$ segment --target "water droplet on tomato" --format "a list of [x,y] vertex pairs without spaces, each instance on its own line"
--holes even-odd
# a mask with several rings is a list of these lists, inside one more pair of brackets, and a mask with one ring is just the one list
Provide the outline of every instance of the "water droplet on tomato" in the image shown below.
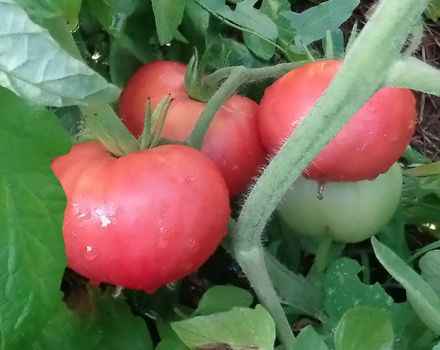
[[186,245],[186,248],[191,252],[197,252],[200,248],[200,246],[198,242],[194,239],[189,239]]
[[79,204],[77,208],[75,208],[75,214],[79,219],[83,221],[84,220],[88,220],[92,217],[91,212],[89,208],[80,208]]
[[97,258],[98,255],[96,247],[92,245],[87,245],[86,248],[84,255],[85,259],[91,261]]

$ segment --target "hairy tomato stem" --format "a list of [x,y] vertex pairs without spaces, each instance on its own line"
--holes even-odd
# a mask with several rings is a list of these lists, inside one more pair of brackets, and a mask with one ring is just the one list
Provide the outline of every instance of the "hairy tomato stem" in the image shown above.
[[196,125],[192,132],[185,141],[185,144],[201,150],[204,138],[210,125],[216,114],[225,102],[244,84],[260,80],[271,78],[278,78],[285,74],[294,68],[301,66],[308,62],[303,61],[292,63],[282,63],[274,66],[250,69],[240,66],[223,68],[213,73],[205,79],[205,83],[209,86],[217,86],[222,80],[226,79],[220,87],[208,101],[198,120]]
[[274,320],[277,327],[277,332],[285,350],[293,350],[295,338],[282,308],[277,294],[273,286],[265,264],[265,255],[263,246],[261,244],[255,246],[250,250],[245,251],[241,250],[235,250],[234,255],[245,274],[246,274],[260,301],[270,312]]
[[410,57],[396,61],[392,66],[384,83],[385,86],[404,88],[407,88],[424,92],[440,96],[440,71],[432,66],[420,60],[413,57]]

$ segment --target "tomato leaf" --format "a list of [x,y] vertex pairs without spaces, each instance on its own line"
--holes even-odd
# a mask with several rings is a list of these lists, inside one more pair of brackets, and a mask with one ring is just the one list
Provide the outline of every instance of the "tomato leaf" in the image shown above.
[[410,258],[411,254],[406,238],[405,229],[405,224],[404,220],[402,207],[399,205],[393,217],[389,223],[385,226],[377,236],[380,240],[382,242],[392,249],[395,253],[399,255],[402,259],[406,260]]
[[271,255],[268,253],[265,255],[267,268],[274,287],[277,291],[280,299],[283,304],[293,307],[299,313],[308,315],[319,318],[321,316],[322,306],[322,298],[321,291],[304,277],[291,271],[287,268]]
[[286,36],[285,41],[295,42],[296,46],[308,45],[313,42],[326,37],[327,31],[333,32],[350,17],[355,8],[359,5],[360,0],[329,0],[298,14],[291,11],[284,11],[280,13],[284,21],[278,22]]
[[404,219],[407,224],[440,224],[440,217],[438,214],[440,211],[440,176],[413,177],[409,176],[404,176],[404,183],[402,193],[402,205],[404,212]]
[[194,315],[207,315],[220,312],[228,311],[234,307],[249,307],[253,301],[253,296],[246,290],[233,286],[223,286],[219,285],[211,288],[205,292],[200,301],[197,308],[194,312]]
[[163,45],[168,43],[173,40],[173,39],[177,33],[177,29],[182,21],[185,9],[186,4],[186,0],[181,0],[177,1],[173,0],[152,0],[153,9],[155,18],[156,26],[160,44]]
[[48,19],[52,19],[56,17],[63,17],[67,22],[69,28],[73,29],[77,26],[78,22],[78,16],[81,6],[82,0],[16,0],[28,13],[32,18],[37,20]]
[[44,108],[30,105],[6,89],[0,88],[0,103],[2,110],[0,120],[0,205],[0,245],[1,249],[0,260],[1,271],[0,276],[0,336],[4,348],[37,331],[45,324],[61,300],[60,283],[66,264],[62,234],[62,221],[66,202],[64,192],[51,170],[50,163],[53,158],[67,152],[70,146],[69,137],[54,114]]
[[0,85],[9,88],[17,94],[43,105],[59,106],[74,105],[88,102],[99,103],[111,103],[119,96],[119,90],[114,86],[108,83],[84,63],[68,55],[50,35],[45,29],[33,23],[23,9],[10,0],[0,0],[0,11],[3,19],[0,24]]
[[172,327],[182,341],[190,348],[207,348],[217,346],[224,346],[228,347],[232,350],[250,347],[257,349],[268,350],[273,349],[275,338],[275,326],[273,320],[268,312],[262,306],[257,305],[255,309],[241,308],[234,308],[228,312],[218,313],[207,316],[199,316],[185,320],[171,323]]
[[237,4],[235,10],[232,10],[229,6],[225,5],[225,0],[218,1],[216,0],[197,0],[199,3],[210,11],[216,14],[227,21],[229,21],[239,26],[249,30],[269,40],[274,41],[278,34],[277,28],[275,24],[268,16],[254,7],[256,0],[243,0]]
[[426,326],[437,334],[440,334],[440,298],[427,282],[404,262],[392,251],[373,237],[372,240],[373,247],[377,258],[394,279],[398,281],[405,289],[407,293],[408,300],[416,313],[426,325]]
[[336,350],[392,350],[394,334],[390,318],[387,312],[377,309],[366,307],[362,307],[347,311],[337,326],[335,334],[335,340]]
[[421,275],[436,292],[440,297],[440,272],[439,268],[440,264],[440,250],[433,250],[428,252],[421,258],[419,262],[419,266],[421,271]]
[[[403,334],[407,333],[409,328],[411,328],[410,322],[415,316],[408,303],[395,304],[393,300],[383,289],[378,283],[371,285],[364,284],[358,279],[358,274],[362,269],[360,265],[354,260],[347,258],[340,258],[330,265],[327,270],[324,282],[324,307],[326,312],[329,316],[325,323],[326,328],[330,330],[335,328],[345,312],[353,308],[360,307],[369,307],[383,310],[389,312],[392,320],[397,342],[405,338]],[[395,343],[396,348],[403,349],[400,343]]]
[[435,22],[436,21],[440,18],[440,0],[431,0],[431,1],[428,7],[425,12],[428,18]]
[[294,350],[328,350],[328,347],[322,339],[311,326],[308,326],[302,330],[297,339],[294,345]]
[[146,325],[142,319],[133,315],[125,302],[112,298],[110,295],[106,294],[95,299],[93,313],[90,315],[81,316],[68,309],[63,304],[47,325],[42,329],[40,334],[30,343],[25,348],[31,350],[62,349],[69,350],[87,349],[90,350],[118,350],[122,349],[139,350],[149,350],[153,349],[152,343]]

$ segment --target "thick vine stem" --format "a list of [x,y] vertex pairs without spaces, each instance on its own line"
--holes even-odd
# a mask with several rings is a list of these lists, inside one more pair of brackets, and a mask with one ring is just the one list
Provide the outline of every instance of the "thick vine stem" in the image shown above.
[[413,57],[407,57],[409,58],[402,59],[394,63],[389,72],[384,84],[386,86],[412,89],[435,95],[440,96],[440,71],[428,64],[420,60]]
[[226,78],[225,81],[209,100],[206,106],[200,116],[195,127],[189,137],[185,140],[185,144],[189,145],[200,150],[202,146],[204,138],[209,127],[216,114],[223,104],[244,84],[264,79],[280,77],[294,68],[301,66],[307,63],[303,61],[291,63],[282,63],[274,66],[268,67],[249,69],[245,67],[241,66],[223,68],[213,73],[205,79],[205,83],[211,86],[215,86]]
[[85,116],[85,122],[86,126],[99,141],[106,147],[109,152],[118,157],[135,152],[139,149],[139,144],[135,137],[128,131],[109,105],[103,105],[95,106],[89,105],[85,107],[81,107],[81,111]]
[[[284,332],[285,319],[280,316],[276,298],[269,292],[266,296],[261,296],[261,291],[270,290],[270,282],[253,271],[249,272],[248,262],[242,257],[261,247],[261,235],[271,215],[292,183],[319,153],[336,135],[339,131],[369,98],[382,86],[391,66],[401,57],[401,50],[409,34],[427,6],[429,0],[382,0],[370,20],[353,43],[339,72],[319,101],[270,163],[250,193],[243,207],[238,220],[236,233],[232,232],[233,247],[237,257],[251,283],[259,293],[261,300],[273,315],[280,333]],[[289,347],[287,334],[281,337],[284,347]],[[261,265],[261,262],[252,262],[256,265]]]
[[[246,275],[251,283],[260,301],[270,312],[276,324],[279,337],[285,350],[293,350],[295,338],[282,308],[277,294],[272,285],[265,263],[264,249],[261,243],[259,245],[255,246],[250,250],[245,251],[239,250],[234,250],[234,256],[239,263],[243,271]],[[258,283],[253,283],[254,281],[258,281]]]

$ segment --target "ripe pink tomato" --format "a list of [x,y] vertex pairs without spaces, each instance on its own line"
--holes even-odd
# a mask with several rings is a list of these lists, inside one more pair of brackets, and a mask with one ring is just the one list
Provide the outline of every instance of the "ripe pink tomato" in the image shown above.
[[[353,117],[343,128],[331,142],[326,146],[305,171],[305,177],[321,181],[356,181],[375,178],[380,174],[386,172],[400,157],[409,143],[414,131],[417,114],[414,95],[409,89],[383,88],[376,93]],[[270,153],[275,153],[306,116],[333,79],[342,63],[341,61],[329,60],[314,62],[293,70],[268,87],[261,102],[258,116],[260,132],[264,146]]]
[[190,274],[200,267],[216,249],[227,230],[227,222],[230,214],[228,190],[223,178],[211,161],[200,152],[189,147],[178,145],[168,145],[133,153],[116,159],[99,143],[76,144],[69,154],[56,158],[52,164],[53,171],[63,186],[67,199],[63,230],[68,266],[96,283],[103,282],[153,292],[159,287]]
[[[260,139],[257,123],[257,116],[258,105],[250,99],[234,94],[223,106],[215,117],[205,138],[202,150],[218,167],[224,178],[232,195],[242,192],[258,174],[259,170],[265,159],[265,152]],[[158,103],[165,95],[170,94],[174,100],[168,112],[162,135],[166,138],[182,141],[189,136],[206,104],[191,99],[187,94],[184,87],[184,78],[186,66],[180,63],[167,61],[158,61],[149,63],[138,70],[127,85],[121,96],[119,104],[119,116],[127,128],[138,138],[141,134],[143,129],[147,100],[151,100],[152,108],[156,107]]]

